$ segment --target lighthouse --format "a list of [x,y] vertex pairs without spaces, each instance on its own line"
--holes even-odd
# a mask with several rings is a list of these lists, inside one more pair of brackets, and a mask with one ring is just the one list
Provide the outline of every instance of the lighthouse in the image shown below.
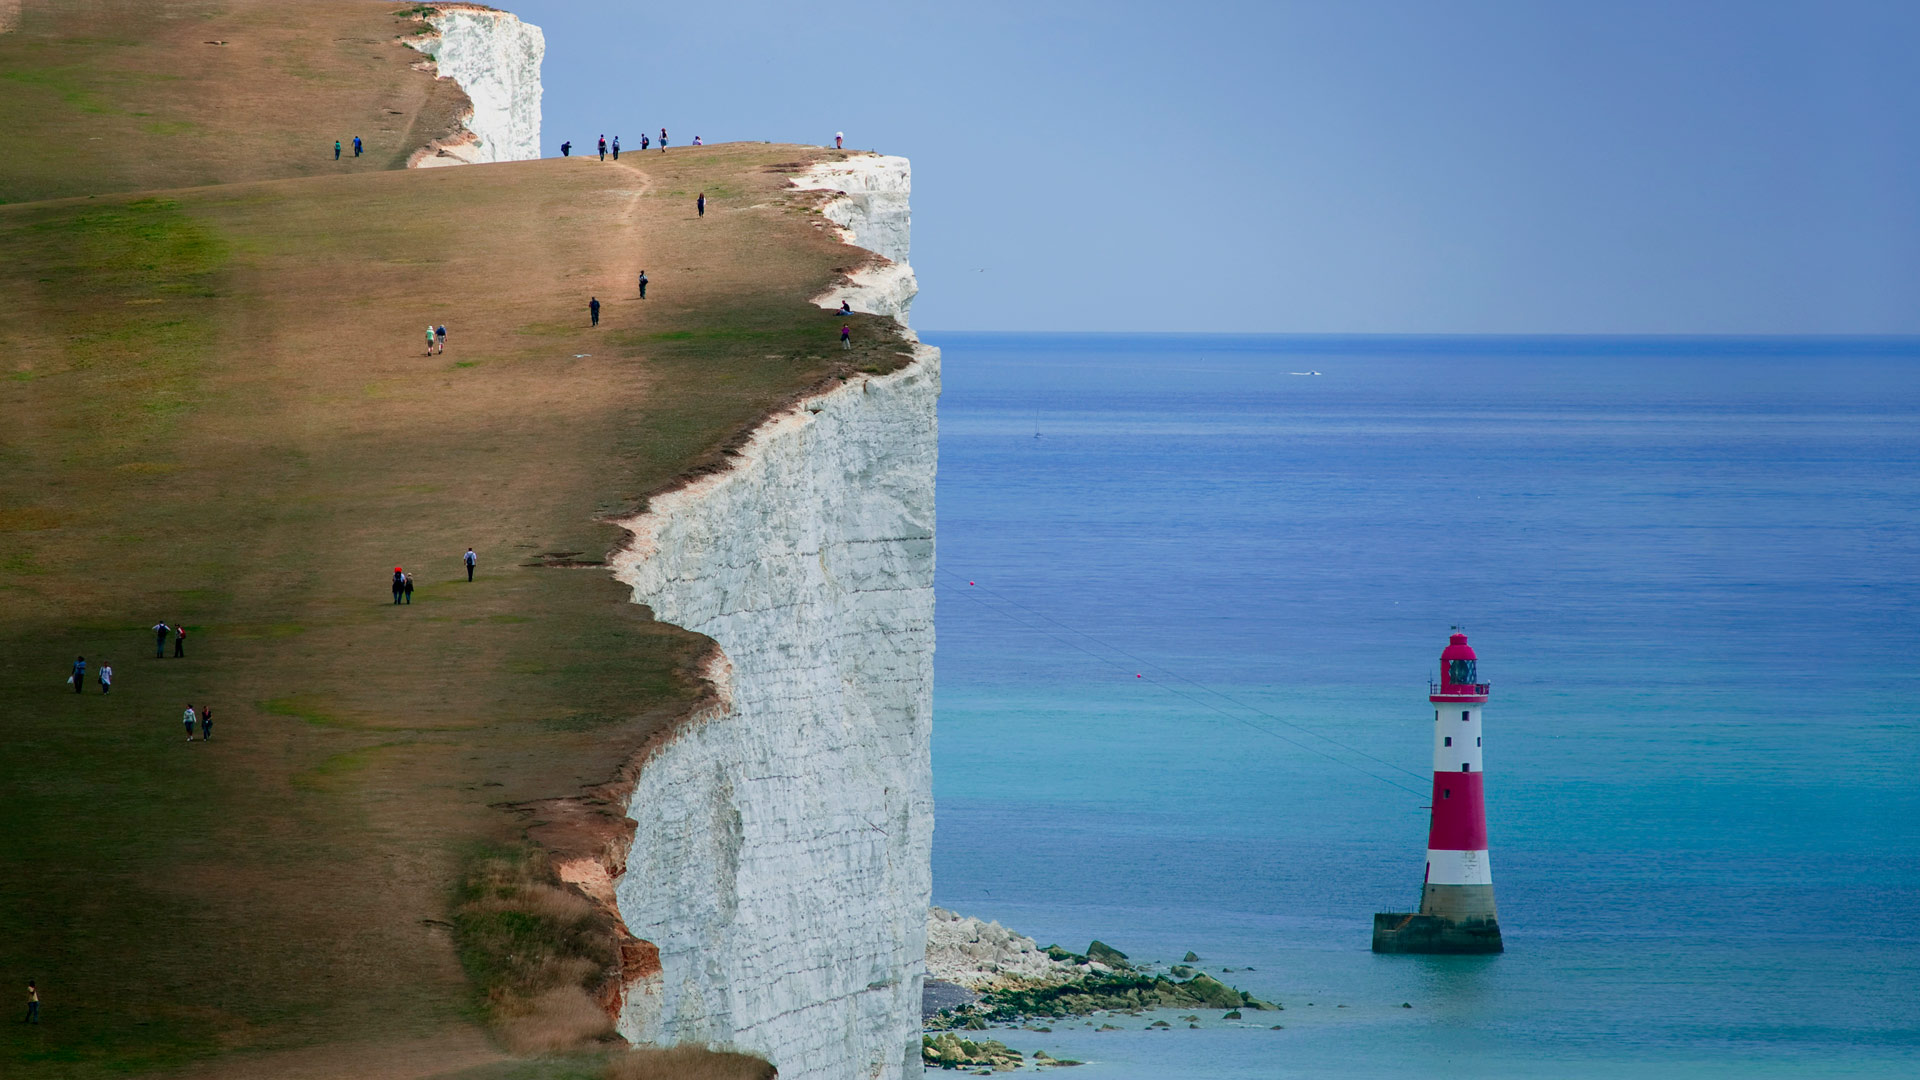
[[1493,892],[1484,802],[1483,711],[1490,695],[1490,684],[1480,681],[1476,654],[1457,627],[1441,655],[1439,680],[1429,684],[1429,700],[1433,708],[1433,780],[1430,822],[1421,899],[1418,913],[1382,913],[1375,916],[1372,949],[1384,953],[1497,953],[1503,951]]

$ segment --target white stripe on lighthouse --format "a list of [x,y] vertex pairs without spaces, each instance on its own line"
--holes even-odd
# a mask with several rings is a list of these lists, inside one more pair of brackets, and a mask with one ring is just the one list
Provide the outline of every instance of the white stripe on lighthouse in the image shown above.
[[1490,857],[1487,851],[1462,851],[1429,849],[1427,853],[1427,884],[1440,885],[1491,885]]

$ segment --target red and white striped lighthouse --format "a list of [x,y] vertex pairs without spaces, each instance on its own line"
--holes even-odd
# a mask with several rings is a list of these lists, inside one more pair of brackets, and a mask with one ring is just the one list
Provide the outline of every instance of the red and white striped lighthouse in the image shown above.
[[1376,952],[1503,952],[1497,920],[1489,856],[1484,798],[1483,743],[1483,709],[1490,696],[1490,685],[1479,680],[1477,656],[1457,627],[1441,656],[1439,681],[1430,684],[1429,699],[1434,708],[1432,800],[1425,873],[1418,915],[1376,915],[1373,947]]

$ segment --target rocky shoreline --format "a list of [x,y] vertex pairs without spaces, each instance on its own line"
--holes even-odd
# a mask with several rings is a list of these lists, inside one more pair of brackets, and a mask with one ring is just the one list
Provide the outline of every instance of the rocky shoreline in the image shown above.
[[[1096,939],[1080,954],[1055,945],[1045,946],[1002,926],[933,907],[929,912],[926,987],[923,993],[923,1059],[928,1067],[1010,1071],[1026,1062],[1021,1054],[994,1040],[969,1041],[954,1032],[1006,1027],[1049,1032],[1037,1022],[1102,1015],[1138,1016],[1153,1010],[1174,1009],[1194,1012],[1180,1019],[1197,1028],[1200,1010],[1218,1010],[1224,1020],[1240,1020],[1246,1012],[1282,1011],[1282,1007],[1230,986],[1193,966],[1200,958],[1189,951],[1180,963],[1165,966],[1139,962]],[[1035,1053],[1032,1066],[1060,1066],[1078,1064]],[[1149,1027],[1169,1027],[1170,1022],[1161,1019]]]

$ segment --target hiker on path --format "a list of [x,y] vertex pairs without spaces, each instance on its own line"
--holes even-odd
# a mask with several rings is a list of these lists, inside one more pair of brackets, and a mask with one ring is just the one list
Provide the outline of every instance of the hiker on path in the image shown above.
[[597,327],[599,318],[600,308],[600,304],[596,296],[590,299],[589,309],[591,321],[591,325]]
[[447,337],[447,330],[443,323],[435,327],[436,346],[438,352],[443,354]]
[[698,216],[704,217],[706,202],[704,191],[698,195],[696,202]]
[[353,151],[356,158],[362,155],[363,146],[361,137],[356,135],[353,139]]
[[426,355],[431,356],[434,354],[435,344],[435,335],[433,326],[430,323],[426,328],[425,332],[426,344]]
[[185,707],[182,719],[186,734],[186,741],[193,741],[196,722],[196,716],[195,711],[190,703]]
[[109,694],[112,686],[113,673],[111,665],[102,660],[98,674],[98,680],[102,694]]
[[647,150],[650,146],[650,138],[647,134],[643,133],[642,140],[642,147],[643,151]]
[[598,143],[598,148],[600,160],[604,162],[607,154],[607,141],[603,133],[599,138]]
[[649,281],[645,271],[643,270],[639,273],[637,285],[638,283],[639,298],[644,300],[646,297],[646,292]]
[[667,129],[663,127],[660,133],[659,145],[664,153],[668,145],[668,134]]
[[34,1024],[40,1023],[39,1015],[40,1003],[36,985],[33,980],[28,980],[27,985],[27,1012],[23,1023]]
[[187,632],[182,624],[176,624],[173,628],[175,637],[174,644],[174,657],[179,658],[184,658],[184,642]]
[[466,551],[463,558],[467,573],[467,581],[472,582],[474,578],[474,574],[477,562],[477,556],[473,548],[469,547]]
[[613,140],[611,149],[613,159],[617,162],[619,158],[620,150],[619,137],[616,135]]
[[411,597],[414,591],[414,581],[413,577],[410,573],[405,576],[403,586],[403,592],[406,604],[410,605],[411,601]]
[[79,656],[74,663],[69,681],[73,686],[77,694],[83,692],[85,675],[87,666],[83,656]]
[[569,140],[562,143],[560,148],[563,158],[570,157],[571,144]]
[[156,658],[164,658],[164,646],[171,627],[163,621],[155,624],[152,628],[156,636]]
[[392,582],[393,602],[396,606],[401,603],[401,596],[404,584],[404,574],[401,567],[394,567]]
[[341,157],[342,145],[340,141],[336,140],[333,148],[334,154],[334,158],[337,162]]
[[200,714],[201,720],[202,741],[210,741],[212,724],[212,707],[203,707]]
[[851,327],[847,324],[843,324],[840,330],[840,341],[843,349],[851,349],[851,339],[850,341]]
[[843,147],[844,132],[836,132],[834,145],[836,149],[842,149]]

